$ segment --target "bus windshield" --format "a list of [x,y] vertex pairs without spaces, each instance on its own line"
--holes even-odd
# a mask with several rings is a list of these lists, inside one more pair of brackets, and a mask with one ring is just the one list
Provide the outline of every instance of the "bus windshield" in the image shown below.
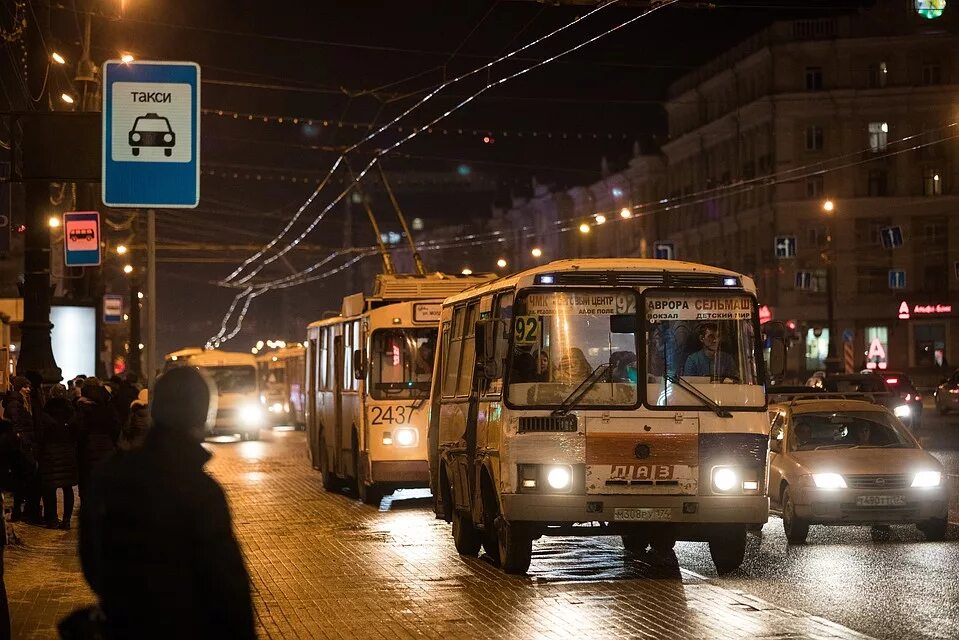
[[515,406],[559,406],[586,381],[578,406],[634,406],[637,402],[637,361],[636,354],[637,294],[629,290],[595,290],[584,289],[575,291],[529,292],[520,295],[514,303],[513,340],[509,377],[508,399]]
[[732,293],[688,292],[655,292],[646,297],[647,401],[651,406],[701,406],[704,401],[689,390],[690,385],[717,404],[724,406],[763,406],[764,390],[758,378],[754,330],[754,302],[750,296]]
[[267,382],[271,384],[281,384],[285,383],[285,368],[271,368],[268,373]]
[[230,393],[248,393],[256,390],[256,369],[251,366],[239,365],[235,366],[225,366],[203,367],[211,375],[216,385],[219,394]]
[[376,330],[372,333],[370,360],[370,396],[375,399],[407,399],[428,398],[430,390],[438,329],[432,328],[426,329],[401,328]]

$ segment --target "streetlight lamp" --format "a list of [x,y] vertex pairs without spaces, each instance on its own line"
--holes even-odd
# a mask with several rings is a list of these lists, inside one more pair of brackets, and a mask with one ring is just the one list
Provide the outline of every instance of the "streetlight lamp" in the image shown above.
[[589,224],[584,222],[580,224],[579,229],[581,233],[585,234],[590,232],[590,228]]
[[58,52],[54,51],[51,55],[51,59],[56,63],[63,66],[66,62],[65,58]]
[[620,217],[624,219],[628,219],[632,217],[632,213],[631,209],[627,207],[623,207],[620,211]]
[[504,258],[499,258],[501,259],[498,259],[496,265],[500,268],[504,268],[507,266],[507,262]]
[[134,270],[133,266],[129,264],[126,264],[123,268],[123,272],[128,275],[132,273]]
[[534,258],[538,258],[542,256],[542,250],[538,247],[536,247],[531,250],[531,254]]
[[128,64],[134,62],[135,59],[133,55],[129,53],[123,53],[120,58],[121,60],[124,64]]
[[471,275],[473,272],[470,268],[466,267],[468,268],[463,268],[461,272],[462,275]]
[[[827,353],[824,363],[827,372],[834,373],[839,371],[839,359],[836,352],[836,337],[834,312],[835,304],[835,256],[833,251],[832,234],[832,225],[828,222],[826,230],[826,245],[821,254],[821,258],[826,267],[826,275],[827,311],[826,327],[828,332]],[[837,208],[835,204],[831,199],[825,199],[822,204],[822,211],[826,213],[828,221]]]
[[61,219],[57,216],[50,216],[48,219],[48,225],[51,229],[55,229],[61,226]]
[[595,217],[596,224],[600,225],[605,223],[607,219],[605,215],[601,214],[596,214]]
[[115,250],[118,255],[124,255],[128,252],[128,248],[124,245],[122,244],[117,246]]

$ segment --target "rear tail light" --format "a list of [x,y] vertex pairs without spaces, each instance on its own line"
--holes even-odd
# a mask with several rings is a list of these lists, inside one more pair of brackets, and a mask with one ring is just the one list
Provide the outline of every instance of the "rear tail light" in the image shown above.
[[922,395],[917,393],[915,396],[915,401],[918,401],[916,402],[922,401]]

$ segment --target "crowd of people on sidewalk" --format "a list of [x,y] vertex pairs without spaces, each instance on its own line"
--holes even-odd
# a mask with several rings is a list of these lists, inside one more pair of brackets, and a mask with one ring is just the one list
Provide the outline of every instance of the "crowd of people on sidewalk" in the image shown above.
[[[130,450],[142,442],[148,426],[146,391],[141,389],[134,373],[122,378],[115,376],[106,382],[94,377],[78,376],[66,385],[56,384],[44,388],[39,375],[29,373],[14,377],[9,391],[1,397],[2,419],[10,423],[15,436],[13,443],[18,450],[11,480],[14,497],[10,520],[54,528],[70,529],[75,504],[74,489],[78,488],[81,501],[88,490],[95,469],[116,450]],[[63,495],[63,514],[58,514],[57,491]]]

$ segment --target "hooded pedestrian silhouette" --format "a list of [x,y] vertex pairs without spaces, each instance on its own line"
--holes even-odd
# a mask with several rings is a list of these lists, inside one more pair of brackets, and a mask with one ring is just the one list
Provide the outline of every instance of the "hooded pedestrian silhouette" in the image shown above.
[[249,578],[233,531],[230,512],[221,486],[202,469],[211,456],[201,445],[209,418],[215,412],[216,392],[212,382],[195,367],[174,368],[157,379],[151,399],[152,427],[147,434],[143,446],[108,460],[94,480],[90,498],[81,502],[80,554],[84,575],[99,599],[110,638],[219,638],[246,639],[255,637]]

